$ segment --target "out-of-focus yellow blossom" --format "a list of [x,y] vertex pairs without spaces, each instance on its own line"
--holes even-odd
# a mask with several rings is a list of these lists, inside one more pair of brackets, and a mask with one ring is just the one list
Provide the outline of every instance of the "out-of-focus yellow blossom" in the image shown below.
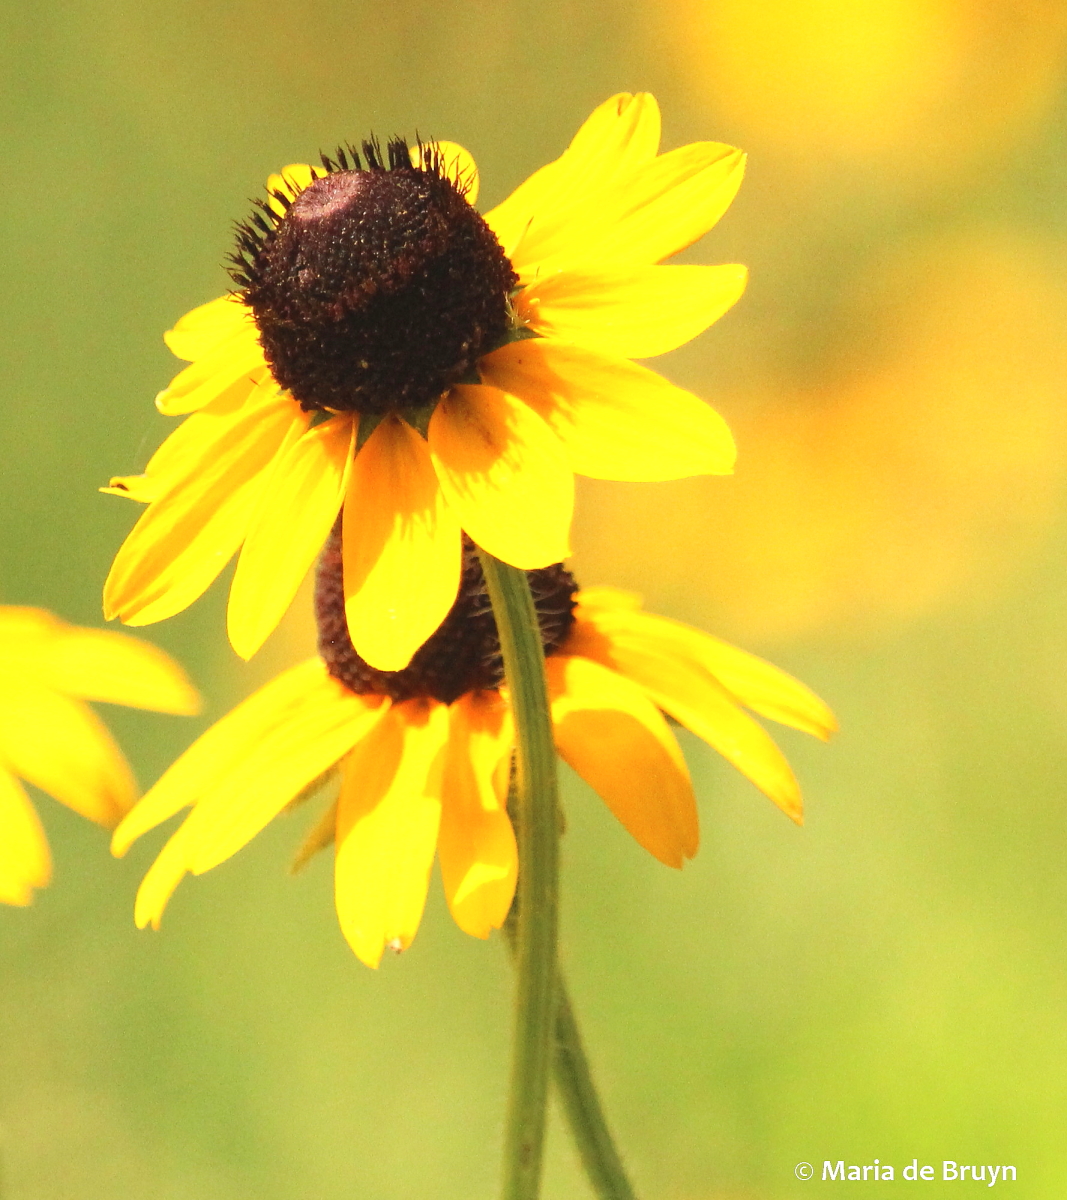
[[158,648],[119,633],[71,626],[38,608],[4,606],[0,608],[0,903],[29,905],[34,889],[48,884],[53,867],[43,828],[20,780],[33,784],[78,813],[106,827],[113,828],[136,800],[136,786],[125,760],[107,730],[84,701],[95,700],[169,713],[192,714],[199,708],[198,696],[179,667]]

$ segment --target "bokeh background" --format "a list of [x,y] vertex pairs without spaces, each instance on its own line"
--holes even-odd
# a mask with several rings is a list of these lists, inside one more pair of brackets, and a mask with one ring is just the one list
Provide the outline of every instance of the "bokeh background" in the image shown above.
[[[808,823],[799,830],[695,739],[685,743],[701,798],[704,847],[682,874],[643,855],[586,789],[567,781],[564,957],[609,1109],[641,1195],[666,1200],[787,1200],[825,1186],[793,1177],[796,1161],[966,1162],[1015,1164],[1014,1196],[1061,1198],[1067,1186],[1067,976],[1065,970],[1067,703],[1067,12],[1061,0],[309,0],[289,6],[256,0],[6,0],[2,9],[3,228],[0,601],[43,605],[78,623],[100,624],[99,585],[135,512],[95,487],[141,466],[169,427],[150,402],[175,370],[159,335],[183,311],[221,292],[231,227],[269,171],[370,131],[452,137],[475,152],[489,205],[560,150],[593,106],[616,90],[653,90],[664,108],[666,148],[709,137],[746,147],[751,170],[732,211],[686,258],[749,264],[751,288],[733,313],[659,367],[718,406],[741,445],[736,477],[643,485],[588,483],[581,493],[573,563],[581,580],[633,587],[657,610],[696,623],[792,669],[835,705],[843,730],[830,748],[782,733],[806,791]],[[0,910],[0,1147],[3,1200],[310,1200],[492,1197],[496,1189],[510,1011],[509,970],[500,943],[468,940],[452,926],[436,888],[414,947],[375,974],[353,959],[334,923],[329,855],[292,880],[285,867],[309,817],[281,819],[225,866],[181,886],[158,935],[132,928],[133,891],[163,835],[112,862],[104,833],[39,796],[56,857],[56,881],[29,910]],[[108,717],[146,785],[204,726],[311,644],[304,602],[252,665],[239,664],[224,642],[222,585],[188,612],[146,634],[182,659],[208,698],[204,717],[190,720],[111,710]],[[545,1200],[589,1194],[559,1121],[549,1143]],[[928,1182],[926,1196],[976,1187]]]

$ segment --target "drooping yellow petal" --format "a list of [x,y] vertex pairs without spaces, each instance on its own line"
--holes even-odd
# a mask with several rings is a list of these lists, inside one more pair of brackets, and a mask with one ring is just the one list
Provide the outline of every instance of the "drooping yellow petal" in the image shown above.
[[119,617],[127,624],[144,625],[176,614],[198,598],[218,575],[242,541],[259,498],[268,467],[279,450],[307,427],[308,417],[291,401],[283,398],[242,407],[233,413],[202,413],[189,420],[206,419],[195,431],[200,441],[200,454],[188,454],[168,480],[168,487],[142,515],[117,554],[104,588],[105,616]]
[[190,715],[199,711],[199,696],[178,664],[161,650],[147,642],[112,631],[63,626],[50,642],[41,660],[41,682],[72,696],[161,712]]
[[46,839],[39,820],[24,790],[4,765],[0,763],[0,903],[22,907],[32,902],[33,889],[45,886],[51,878],[51,860]]
[[266,366],[255,328],[242,326],[204,355],[182,370],[156,398],[156,408],[165,415],[181,415],[199,410],[243,379],[250,379],[257,372],[261,372]]
[[561,561],[569,554],[569,535],[574,499],[573,476],[561,441],[530,407],[499,389],[478,385],[459,385],[438,404],[429,423],[429,445],[435,469],[447,501],[471,539],[494,556],[523,569],[533,569]]
[[294,163],[283,167],[281,173],[273,173],[267,178],[266,187],[269,198],[268,202],[273,211],[279,216],[284,216],[288,207],[276,197],[275,193],[280,193],[292,201],[315,180],[323,177],[328,173],[324,167],[300,163]]
[[247,660],[256,652],[281,619],[326,540],[343,502],[355,448],[357,420],[339,415],[311,429],[276,457],[240,554],[231,587],[227,613],[229,639],[236,653]]
[[267,370],[263,369],[237,381],[172,431],[152,456],[141,475],[111,478],[108,487],[98,490],[145,503],[153,502],[178,480],[196,469],[204,453],[205,442],[213,436],[210,432],[226,416],[235,417],[244,406],[252,407],[281,394]]
[[606,264],[638,266],[657,263],[695,242],[717,222],[735,196],[743,176],[745,157],[739,149],[717,143],[694,143],[644,163],[616,187],[596,194],[567,211],[563,220],[553,227],[532,225],[511,259],[523,285],[561,269],[573,270],[584,264],[593,270]]
[[[830,708],[803,683],[770,663],[699,630],[661,616],[637,611],[623,612],[586,612],[586,605],[597,606],[597,597],[584,591],[578,594],[579,609],[577,615],[617,647],[644,648],[659,654],[697,665],[709,674],[738,701],[761,715],[826,740],[838,729],[837,722]],[[611,589],[592,589],[594,593]]]
[[155,930],[159,928],[164,909],[180,882],[188,872],[187,857],[187,840],[182,826],[172,835],[156,858],[143,879],[136,896],[134,917],[137,928],[144,928],[150,924]]
[[0,695],[0,758],[15,773],[80,814],[106,827],[114,826],[134,801],[136,789],[130,770],[104,725],[85,704],[27,680],[15,695],[6,691]]
[[381,719],[388,706],[380,696],[357,696],[328,676],[317,689],[306,693],[299,708],[289,713],[285,722],[277,724],[269,741],[262,742],[254,754],[235,765],[225,778],[204,794],[186,821],[190,843],[189,866],[194,875],[203,873],[235,854],[290,803],[300,792],[341,759]]
[[695,265],[643,266],[601,269],[567,270],[543,277],[521,293],[517,307],[520,319],[541,335],[580,345],[595,352],[626,359],[655,357],[685,344],[722,316],[742,296],[747,278],[747,269],[739,264],[708,266]]
[[191,361],[204,357],[233,335],[254,326],[251,310],[235,295],[229,294],[201,305],[182,316],[173,328],[164,333],[164,342],[176,357]]
[[118,826],[112,840],[112,854],[122,857],[135,840],[211,791],[246,759],[255,758],[261,745],[274,737],[278,729],[288,724],[292,714],[301,712],[308,697],[329,688],[329,678],[322,660],[316,657],[287,670],[245,700],[201,735],[171,766]]
[[484,381],[528,403],[560,438],[574,472],[596,478],[637,481],[667,480],[705,473],[718,474],[731,472],[737,450],[725,421],[704,402],[642,366],[570,345],[539,338],[515,341],[484,357],[478,365]]
[[508,255],[512,256],[529,231],[558,231],[568,209],[588,197],[618,184],[642,164],[655,158],[660,137],[660,113],[652,95],[619,93],[595,108],[561,157],[539,169],[485,217]]
[[336,835],[336,827],[337,801],[335,800],[323,812],[308,832],[290,863],[290,874],[296,874],[302,871],[316,855],[334,843]]
[[644,614],[625,613],[599,614],[587,621],[577,621],[567,642],[567,650],[613,669],[642,688],[650,700],[711,745],[799,824],[802,818],[802,802],[799,786],[787,761],[763,727],[741,710],[734,699],[709,672],[691,658],[666,650],[655,639],[622,632],[605,635],[601,630],[608,624],[627,625]]
[[342,522],[343,572],[347,621],[354,648],[359,655],[379,670],[399,670],[407,666],[413,654],[439,626],[457,597],[460,576],[461,544],[458,518],[446,504],[424,440],[399,418],[387,418],[380,423],[358,453],[351,471]]
[[189,803],[196,804],[182,828],[187,847],[185,861],[187,869],[198,875],[228,858],[248,842],[304,788],[342,758],[384,712],[381,697],[357,697],[329,675],[317,659],[281,676],[213,727],[178,760],[146,796],[142,807],[135,811],[113,839],[113,852],[121,854],[135,837]]
[[492,929],[501,927],[511,905],[517,877],[517,848],[514,834],[506,808],[507,776],[498,769],[510,756],[514,736],[508,707],[496,692],[473,692],[462,696],[450,706],[450,732],[442,790],[442,813],[438,847],[444,890],[454,919],[461,929],[475,937],[486,938]]
[[441,164],[444,177],[450,179],[473,206],[477,201],[479,190],[479,172],[473,156],[460,144],[449,141],[438,141],[413,145],[409,151],[412,165],[421,170],[429,170],[435,155]]
[[415,935],[424,907],[441,815],[441,779],[449,725],[447,707],[432,701],[413,700],[393,707],[373,731],[358,744],[346,760],[338,807],[335,874],[335,899],[341,929],[356,955],[367,965],[376,968],[387,945],[399,950],[406,948]]
[[697,811],[688,772],[679,747],[662,716],[639,686],[603,666],[583,657],[553,655],[546,660],[556,744],[561,756],[599,793],[613,813],[642,846],[667,865],[679,867],[696,853],[699,837]]

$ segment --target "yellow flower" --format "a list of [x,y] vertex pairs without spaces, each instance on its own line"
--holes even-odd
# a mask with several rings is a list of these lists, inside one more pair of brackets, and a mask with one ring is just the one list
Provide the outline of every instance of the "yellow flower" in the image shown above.
[[165,414],[190,414],[138,476],[116,478],[108,490],[149,504],[117,555],[105,589],[105,613],[134,626],[178,613],[201,594],[240,548],[227,611],[230,640],[239,654],[250,658],[277,624],[343,508],[348,620],[359,655],[381,670],[400,670],[443,620],[458,592],[462,531],[496,557],[528,570],[566,558],[573,503],[573,473],[622,480],[663,480],[733,470],[734,444],[725,423],[707,404],[635,362],[681,346],[722,315],[741,295],[747,274],[742,266],[660,265],[714,226],[736,193],[745,165],[741,152],[719,143],[698,143],[659,155],[659,109],[651,96],[622,94],[597,107],[560,158],[540,169],[484,218],[476,214],[477,172],[468,153],[452,143],[382,148],[364,143],[365,170],[352,149],[317,167],[293,165],[268,180],[268,199],[241,232],[234,275],[243,290],[192,310],[165,337],[173,353],[191,362],[156,400]]
[[127,764],[106,729],[83,700],[96,700],[170,713],[192,714],[198,710],[198,697],[179,667],[157,648],[121,634],[69,626],[41,609],[0,606],[0,903],[29,905],[34,888],[45,886],[51,878],[51,857],[41,824],[19,779],[29,782],[78,813],[108,828],[114,827],[136,799],[136,788]]
[[[385,948],[403,949],[412,941],[420,921],[436,850],[448,904],[459,927],[483,938],[507,916],[516,882],[516,845],[505,805],[514,737],[506,692],[499,687],[469,688],[450,701],[459,680],[499,677],[498,643],[480,645],[475,627],[485,597],[468,560],[457,608],[407,671],[379,674],[356,660],[329,612],[338,578],[319,588],[320,630],[329,662],[316,658],[286,671],[218,722],[171,767],[116,830],[112,850],[121,856],[135,839],[191,804],[194,810],[168,841],[139,889],[136,924],[158,927],[164,907],[185,873],[200,874],[228,858],[333,767],[340,766],[339,797],[311,832],[297,862],[335,841],[335,900],[342,931],[361,961],[376,967]],[[572,594],[573,580],[559,567],[531,577],[544,637],[557,751],[599,794],[639,843],[662,862],[678,868],[698,850],[698,820],[689,774],[664,712],[710,743],[793,818],[800,821],[801,797],[793,772],[768,734],[743,708],[824,738],[836,727],[830,710],[802,684],[758,658],[677,622],[642,612],[638,597],[603,587]],[[358,695],[337,676],[354,686],[392,688],[392,697],[368,691]],[[461,641],[450,664],[448,639]]]

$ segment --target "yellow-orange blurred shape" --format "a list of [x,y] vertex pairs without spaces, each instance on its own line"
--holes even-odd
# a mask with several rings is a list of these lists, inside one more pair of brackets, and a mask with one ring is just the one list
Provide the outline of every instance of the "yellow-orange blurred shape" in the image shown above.
[[770,639],[821,630],[853,630],[897,622],[963,595],[979,594],[1028,556],[1059,515],[1067,472],[1067,295],[1060,253],[1002,233],[975,230],[911,248],[857,290],[878,296],[877,315],[820,387],[773,389],[720,406],[730,414],[741,452],[734,481],[689,481],[658,492],[658,502],[618,486],[588,491],[577,543],[582,578],[615,578],[630,587],[652,577],[649,597],[730,629],[730,634]]
[[655,13],[694,90],[717,109],[729,135],[752,151],[772,147],[812,160],[836,156],[891,158],[906,175],[918,168],[944,169],[1027,128],[1046,110],[1062,83],[1067,35],[1067,6],[1056,0],[776,0],[662,0]]

